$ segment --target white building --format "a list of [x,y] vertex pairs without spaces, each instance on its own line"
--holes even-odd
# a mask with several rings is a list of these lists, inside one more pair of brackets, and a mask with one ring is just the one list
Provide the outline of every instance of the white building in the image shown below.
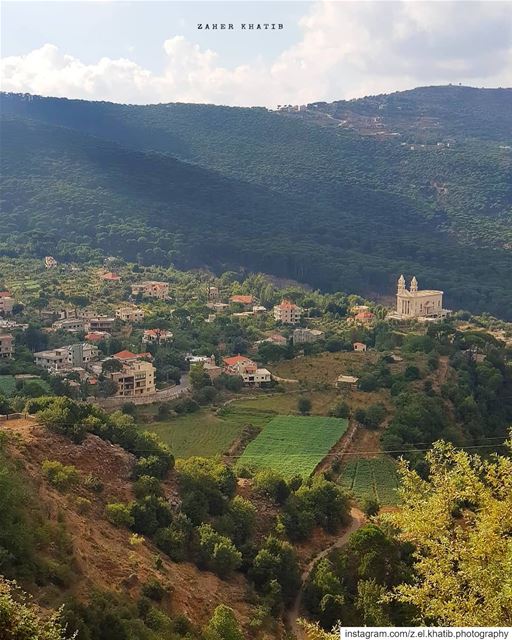
[[69,369],[86,365],[97,358],[99,350],[96,346],[88,343],[78,343],[51,350],[47,350],[34,353],[35,364],[51,372],[55,372],[64,369]]
[[270,371],[264,368],[259,368],[255,362],[245,356],[237,355],[238,356],[226,357],[223,360],[225,368],[224,371],[228,375],[240,376],[245,384],[259,386],[263,383],[267,383],[271,381],[271,375]]
[[131,288],[132,294],[135,296],[140,294],[144,297],[154,298],[164,300],[169,297],[169,284],[165,282],[155,281],[144,281],[144,282],[133,284]]
[[405,278],[402,274],[398,280],[397,293],[397,298],[396,313],[392,316],[404,319],[433,319],[445,317],[449,311],[443,309],[443,291],[433,290],[419,290],[416,277],[412,278],[410,289],[406,288]]
[[158,344],[171,341],[173,338],[173,333],[169,331],[162,329],[148,329],[143,332],[142,342],[145,343]]
[[76,332],[85,331],[88,325],[85,320],[77,318],[67,318],[69,319],[57,320],[52,325],[53,330],[61,330],[71,332]]
[[301,327],[294,329],[293,334],[293,343],[296,344],[312,343],[324,337],[324,332],[316,329],[300,328]]
[[279,305],[275,305],[273,310],[274,314],[274,319],[278,322],[286,324],[296,324],[300,322],[302,311],[302,309],[297,305],[288,300],[283,300]]
[[116,317],[117,318],[125,322],[134,322],[132,323],[142,322],[144,318],[144,311],[138,307],[132,306],[125,306],[117,309],[115,313]]

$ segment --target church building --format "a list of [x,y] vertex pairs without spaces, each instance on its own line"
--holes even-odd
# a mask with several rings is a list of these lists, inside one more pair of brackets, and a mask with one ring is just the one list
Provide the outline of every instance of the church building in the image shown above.
[[396,316],[401,318],[422,319],[427,320],[441,318],[447,315],[447,311],[443,309],[443,291],[433,290],[419,290],[416,277],[412,278],[409,290],[407,289],[405,279],[402,274],[398,281],[397,298]]

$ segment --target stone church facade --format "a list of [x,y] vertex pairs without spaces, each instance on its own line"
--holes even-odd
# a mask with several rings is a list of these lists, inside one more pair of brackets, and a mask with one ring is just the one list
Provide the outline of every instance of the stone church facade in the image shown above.
[[397,296],[396,316],[406,319],[432,319],[441,318],[447,315],[447,311],[443,309],[443,291],[433,290],[419,290],[416,277],[413,277],[409,289],[407,289],[405,279],[402,274],[398,281]]

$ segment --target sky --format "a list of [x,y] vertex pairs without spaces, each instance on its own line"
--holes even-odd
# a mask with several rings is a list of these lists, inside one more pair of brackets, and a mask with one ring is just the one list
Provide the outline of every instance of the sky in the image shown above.
[[[3,0],[1,7],[1,90],[52,96],[142,104],[165,102],[187,102],[274,107],[279,104],[298,104],[323,100],[349,99],[427,85],[452,83],[482,87],[512,87],[512,2],[420,0],[390,1],[381,0],[239,1],[150,1],[126,2],[122,0],[58,1]],[[241,24],[283,24],[283,29],[242,29]],[[233,24],[233,29],[205,29],[205,25]]]

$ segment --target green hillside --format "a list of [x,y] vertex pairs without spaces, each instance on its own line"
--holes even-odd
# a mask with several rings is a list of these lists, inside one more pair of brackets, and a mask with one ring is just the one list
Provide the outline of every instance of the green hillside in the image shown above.
[[[506,143],[512,139],[510,90],[471,93],[459,118],[457,92],[466,88],[437,87],[392,94],[382,110],[383,97],[348,102],[354,112],[386,111],[385,129],[401,134],[393,137],[370,135],[353,127],[326,126],[319,112],[339,115],[340,105],[311,105],[306,114],[283,114],[264,110],[181,104],[138,106],[3,94],[3,205],[2,250],[43,254],[51,247],[63,259],[70,255],[91,256],[91,249],[158,264],[171,260],[181,267],[207,265],[216,268],[246,267],[289,277],[329,290],[343,290],[369,294],[393,294],[397,272],[415,273],[424,287],[443,287],[449,305],[511,317],[512,287],[506,278],[512,269],[511,180],[512,154]],[[428,131],[440,133],[422,147],[425,130],[410,124],[432,112]],[[494,114],[485,121],[485,109]]]

